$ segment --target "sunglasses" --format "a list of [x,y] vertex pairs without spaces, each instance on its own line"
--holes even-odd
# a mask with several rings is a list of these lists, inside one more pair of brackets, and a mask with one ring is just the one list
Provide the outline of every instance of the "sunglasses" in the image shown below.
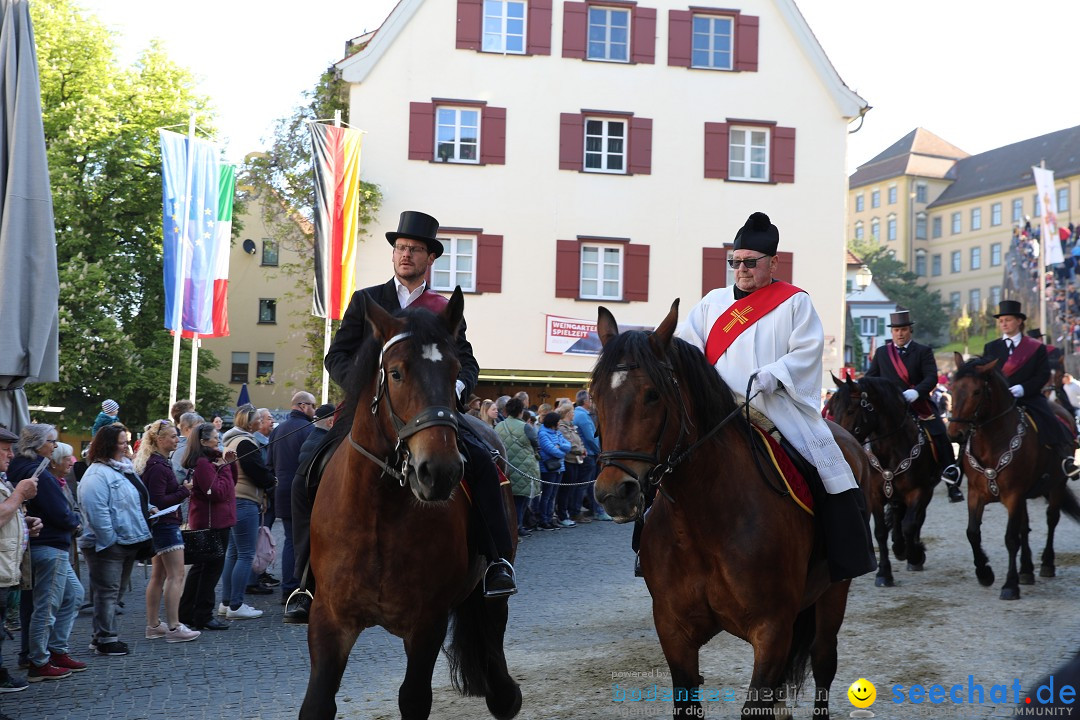
[[730,268],[737,269],[741,263],[748,269],[753,269],[757,266],[758,261],[766,259],[772,256],[764,255],[753,258],[739,259],[729,258],[727,262]]

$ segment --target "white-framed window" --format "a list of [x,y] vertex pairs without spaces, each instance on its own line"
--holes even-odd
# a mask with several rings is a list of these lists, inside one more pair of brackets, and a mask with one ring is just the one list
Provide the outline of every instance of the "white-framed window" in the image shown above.
[[1068,185],[1057,189],[1056,209],[1059,214],[1068,210],[1069,208],[1069,190]]
[[876,242],[880,242],[881,238],[880,231],[880,220],[877,218],[872,218],[870,231],[871,233],[871,238]]
[[918,182],[915,186],[915,201],[919,203],[927,203],[928,189],[926,183]]
[[589,6],[588,11],[588,44],[587,59],[594,60],[624,62],[629,62],[630,10],[626,9]]
[[990,244],[990,266],[1000,266],[1002,262],[1001,247],[1002,247],[1000,242]]
[[996,308],[1001,301],[1002,293],[1001,286],[991,286],[989,294],[989,305]]
[[969,291],[969,313],[976,313],[981,312],[982,309],[981,288],[974,288]]
[[927,215],[923,212],[916,213],[915,236],[916,239],[924,240],[927,239]]
[[887,192],[888,204],[892,205],[897,203],[897,185],[892,185],[888,187]]
[[1014,199],[1012,202],[1012,223],[1021,223],[1023,219],[1022,199]]
[[1002,204],[998,202],[991,205],[991,226],[1000,226],[1002,223]]
[[860,334],[865,337],[878,336],[878,318],[873,316],[862,316],[860,319]]
[[956,250],[951,253],[951,273],[957,273],[961,272],[961,263],[962,259],[960,250]]
[[894,214],[890,214],[887,218],[887,239],[890,241],[895,241],[897,237],[897,219]]
[[940,276],[942,273],[942,258],[941,254],[935,254],[931,256],[931,272],[932,276]]
[[971,230],[974,231],[981,229],[981,208],[971,208]]
[[951,216],[951,234],[959,234],[961,231],[961,212],[954,212]]
[[623,264],[624,254],[622,245],[610,245],[582,244],[581,251],[580,298],[588,299],[621,300],[623,292]]
[[863,193],[860,193],[855,196],[855,208],[856,212],[862,212],[864,209],[864,202],[865,202]]
[[942,235],[942,220],[941,216],[934,216],[932,219],[932,238],[940,238]]
[[1033,196],[1033,206],[1034,210],[1033,217],[1042,217],[1042,205],[1041,200],[1037,192]]
[[694,15],[692,23],[692,46],[691,65],[695,68],[703,68],[729,70],[733,69],[733,51],[734,19],[730,17],[710,15]]
[[459,285],[463,292],[474,292],[476,283],[476,236],[453,237],[439,237],[444,247],[444,253],[432,264],[431,275],[431,286],[433,290],[451,291]]
[[855,239],[860,240],[864,240],[864,225],[862,221],[856,221],[854,228],[854,233]]
[[950,301],[951,311],[955,313],[959,313],[961,309],[961,294],[958,290],[950,293]]
[[920,249],[915,252],[915,272],[918,277],[926,277],[927,267],[926,250]]
[[477,108],[451,107],[440,106],[436,110],[436,160],[444,162],[479,164],[479,141],[481,110]]
[[619,119],[587,118],[585,124],[584,171],[591,172],[625,174],[627,154],[627,121]]
[[977,270],[981,268],[981,247],[975,247],[970,248],[970,270]]
[[483,7],[484,12],[482,50],[486,52],[517,54],[524,54],[526,50],[526,3],[522,0],[484,0]]
[[766,128],[731,126],[729,138],[729,179],[765,182],[769,180],[769,148],[770,132]]
[[876,208],[880,207],[880,189],[875,189],[871,191],[871,207]]

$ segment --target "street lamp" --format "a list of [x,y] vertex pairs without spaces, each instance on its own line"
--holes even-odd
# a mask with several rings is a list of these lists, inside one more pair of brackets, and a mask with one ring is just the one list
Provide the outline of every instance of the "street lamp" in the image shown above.
[[869,267],[864,263],[855,274],[855,281],[858,293],[864,291],[871,283],[873,278],[873,274]]

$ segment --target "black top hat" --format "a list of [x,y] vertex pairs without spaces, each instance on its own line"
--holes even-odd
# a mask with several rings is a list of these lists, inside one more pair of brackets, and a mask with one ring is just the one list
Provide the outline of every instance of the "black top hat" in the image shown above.
[[1000,300],[998,312],[993,317],[997,318],[1006,315],[1010,315],[1018,317],[1022,320],[1026,320],[1027,316],[1021,311],[1022,307],[1020,302],[1015,300]]
[[437,258],[443,254],[444,248],[442,244],[436,237],[439,227],[439,221],[430,215],[417,211],[403,211],[400,216],[397,232],[387,232],[386,236],[389,243],[394,246],[396,238],[407,238],[422,241],[427,245],[429,252],[433,253]]
[[888,327],[900,327],[911,326],[915,324],[911,319],[909,311],[904,310],[893,313],[890,313],[890,322]]
[[771,256],[776,255],[779,238],[778,229],[771,223],[770,219],[765,213],[756,212],[751,214],[742,228],[736,233],[733,250],[746,249],[756,251]]

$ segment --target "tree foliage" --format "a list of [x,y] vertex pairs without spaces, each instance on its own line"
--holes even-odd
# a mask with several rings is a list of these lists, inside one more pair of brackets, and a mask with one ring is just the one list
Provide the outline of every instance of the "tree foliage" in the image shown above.
[[[296,278],[296,290],[288,294],[289,305],[303,308],[293,314],[289,342],[296,342],[306,349],[304,366],[293,371],[285,383],[316,393],[322,384],[325,320],[310,313],[311,286],[314,270],[314,242],[313,209],[315,194],[311,146],[308,123],[314,120],[326,120],[339,111],[343,122],[348,123],[347,85],[331,67],[321,76],[314,90],[304,93],[304,102],[289,116],[275,122],[272,144],[267,152],[252,156],[243,168],[241,183],[248,186],[248,202],[260,202],[267,228],[280,247],[295,252],[300,259],[295,262],[282,262],[278,270]],[[362,233],[378,211],[383,196],[377,184],[361,181],[358,230]],[[341,399],[341,389],[332,383],[330,396],[332,402]],[[334,320],[331,331],[335,333],[339,323]]]
[[848,249],[863,260],[873,273],[873,281],[889,299],[910,311],[913,319],[917,322],[919,335],[925,341],[948,338],[950,328],[948,315],[945,311],[940,294],[937,290],[930,290],[918,283],[919,277],[893,256],[888,249],[872,241],[851,240]]
[[[69,0],[40,0],[31,5],[40,73],[44,127],[54,206],[60,282],[60,381],[27,386],[30,402],[66,407],[59,424],[75,431],[90,427],[104,397],[114,398],[122,407],[122,419],[134,427],[165,412],[169,393],[172,338],[164,328],[164,294],[162,268],[162,200],[158,128],[177,125],[182,133],[192,111],[200,128],[213,129],[213,118],[207,99],[195,92],[191,73],[173,63],[156,41],[149,44],[132,67],[120,67],[108,29]],[[201,351],[197,406],[203,413],[226,406],[230,389],[204,376],[218,364],[211,352]],[[183,373],[178,395],[184,397],[187,373]],[[189,345],[186,341],[182,368],[189,362]]]

